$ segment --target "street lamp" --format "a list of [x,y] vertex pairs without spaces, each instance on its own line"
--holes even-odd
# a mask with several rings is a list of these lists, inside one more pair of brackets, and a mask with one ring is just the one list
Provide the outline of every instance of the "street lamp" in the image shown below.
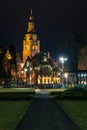
[[32,76],[31,75],[32,67],[29,67],[29,85],[33,84],[32,83]]
[[27,85],[27,70],[29,69],[25,68],[24,69],[24,70],[26,74],[26,87]]
[[64,74],[63,76],[64,68],[64,62],[67,61],[67,58],[63,57],[60,57],[59,60],[61,61],[62,65],[62,73],[61,77],[62,75],[61,80],[62,88],[63,86],[63,82]]

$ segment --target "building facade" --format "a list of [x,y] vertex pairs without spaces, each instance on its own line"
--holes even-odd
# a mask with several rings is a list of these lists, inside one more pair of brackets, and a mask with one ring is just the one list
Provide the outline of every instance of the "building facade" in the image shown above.
[[[24,37],[23,44],[23,52],[22,50],[23,58],[23,62],[24,64],[22,70],[22,74],[20,75],[25,75],[24,81],[28,84],[37,84],[37,83],[39,84],[37,85],[44,84],[47,86],[47,84],[60,84],[60,79],[57,74],[57,72],[53,71],[52,67],[49,61],[50,61],[50,53],[43,53],[43,55],[40,51],[40,41],[38,36],[36,32],[35,26],[34,19],[32,11],[32,9],[31,9],[29,17],[28,27],[27,28],[27,32]],[[42,63],[40,62],[44,62],[44,64]],[[41,73],[42,71],[42,75]]]
[[87,85],[87,70],[79,70],[78,73],[78,84],[80,84]]

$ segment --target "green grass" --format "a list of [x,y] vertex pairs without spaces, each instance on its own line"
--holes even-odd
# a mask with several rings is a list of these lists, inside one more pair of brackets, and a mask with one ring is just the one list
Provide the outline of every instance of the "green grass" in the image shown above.
[[81,129],[82,130],[87,130],[87,100],[85,101],[58,101],[58,103],[69,116]]
[[[34,94],[35,90],[34,92],[34,89],[30,88],[0,88],[0,130],[15,130],[15,128],[19,122],[20,121],[27,110],[29,105],[30,105],[31,101],[33,97],[33,96],[32,94],[32,98],[30,98],[30,101],[26,101],[26,98],[29,98],[31,95],[31,93]],[[21,98],[21,101],[18,101],[19,98]],[[14,101],[10,101],[13,99],[14,99]],[[22,101],[23,100],[25,101]]]
[[34,89],[32,88],[0,88],[0,92],[34,92]]
[[50,92],[62,92],[66,90],[65,88],[60,88],[62,89],[59,88],[57,89],[49,89]]
[[20,121],[27,110],[27,109],[31,102],[29,101],[0,101],[0,130],[15,130],[15,128],[19,122]]

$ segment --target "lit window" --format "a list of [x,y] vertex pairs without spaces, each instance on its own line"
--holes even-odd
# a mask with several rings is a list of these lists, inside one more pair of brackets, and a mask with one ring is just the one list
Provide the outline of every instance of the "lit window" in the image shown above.
[[86,81],[84,81],[84,84],[86,84]]
[[82,84],[85,82],[81,81]]
[[80,74],[78,74],[78,77],[80,77]]
[[84,74],[84,77],[86,77],[86,74]]
[[81,74],[81,77],[83,77],[83,74]]
[[44,61],[47,61],[47,57],[44,56]]

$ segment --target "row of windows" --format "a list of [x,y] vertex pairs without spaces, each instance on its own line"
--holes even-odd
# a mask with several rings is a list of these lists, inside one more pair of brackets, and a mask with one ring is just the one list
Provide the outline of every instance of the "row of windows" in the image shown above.
[[68,73],[68,77],[75,77],[77,75],[74,73]]
[[[87,77],[87,73],[80,73],[79,72],[78,77]],[[68,76],[69,77],[75,77],[76,75],[77,74],[73,74],[69,73]]]
[[79,81],[79,84],[87,84],[87,81]]
[[[48,82],[49,84],[50,80],[52,82],[51,80],[47,79],[49,80],[45,79],[44,78],[43,82]],[[54,80],[55,83],[56,81],[56,83],[60,81],[61,80]]]
[[86,77],[87,75],[86,73],[82,73],[77,75],[79,76],[77,77]]

